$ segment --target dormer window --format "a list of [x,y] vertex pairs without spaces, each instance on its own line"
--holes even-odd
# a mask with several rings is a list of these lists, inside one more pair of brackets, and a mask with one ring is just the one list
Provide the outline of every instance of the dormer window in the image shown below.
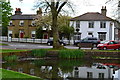
[[9,23],[9,26],[12,26],[13,24],[11,20]]
[[24,26],[24,21],[22,21],[24,20],[20,21],[19,25],[22,26]]
[[34,20],[33,22],[32,20],[31,25],[34,26],[36,25]]

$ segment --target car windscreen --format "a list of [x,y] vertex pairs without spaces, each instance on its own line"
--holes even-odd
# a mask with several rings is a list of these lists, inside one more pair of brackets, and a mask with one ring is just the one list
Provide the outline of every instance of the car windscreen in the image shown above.
[[99,43],[104,44],[109,43],[109,41],[102,41]]

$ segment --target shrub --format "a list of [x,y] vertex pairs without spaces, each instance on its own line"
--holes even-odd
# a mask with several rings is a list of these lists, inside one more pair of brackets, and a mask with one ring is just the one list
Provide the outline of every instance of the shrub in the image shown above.
[[45,57],[46,56],[46,52],[48,52],[44,49],[36,49],[31,51],[33,52],[30,54],[30,56],[35,57]]
[[18,59],[18,56],[14,55],[10,56],[6,56],[2,59],[8,62],[15,61],[19,60]]
[[82,58],[83,56],[83,51],[79,50],[60,50],[59,53],[59,58],[67,58],[65,59],[69,58],[67,59],[73,59]]

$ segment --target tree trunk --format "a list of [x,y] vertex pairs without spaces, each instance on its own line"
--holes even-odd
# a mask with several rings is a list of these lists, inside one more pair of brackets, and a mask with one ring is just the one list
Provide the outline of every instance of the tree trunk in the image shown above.
[[53,36],[53,48],[55,49],[59,49],[60,47],[59,40],[59,36],[57,22],[57,15],[58,15],[56,10],[53,10],[52,13],[52,24]]

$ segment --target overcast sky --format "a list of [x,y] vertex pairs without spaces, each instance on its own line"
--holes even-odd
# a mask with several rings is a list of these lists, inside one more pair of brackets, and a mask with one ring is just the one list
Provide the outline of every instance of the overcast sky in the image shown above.
[[[74,17],[77,16],[78,16],[84,13],[89,12],[101,12],[101,10],[102,6],[106,6],[107,8],[107,16],[111,17],[112,15],[111,8],[112,8],[110,4],[106,4],[104,3],[108,0],[71,0],[72,2],[73,4],[74,2],[75,7],[76,8],[74,8],[76,13],[74,15],[70,15]],[[15,8],[21,8],[21,9],[24,15],[25,14],[35,14],[36,12],[36,10],[32,10],[36,0],[23,0],[23,2],[19,2],[19,0],[10,0],[12,8],[14,9],[13,12],[14,15]]]

